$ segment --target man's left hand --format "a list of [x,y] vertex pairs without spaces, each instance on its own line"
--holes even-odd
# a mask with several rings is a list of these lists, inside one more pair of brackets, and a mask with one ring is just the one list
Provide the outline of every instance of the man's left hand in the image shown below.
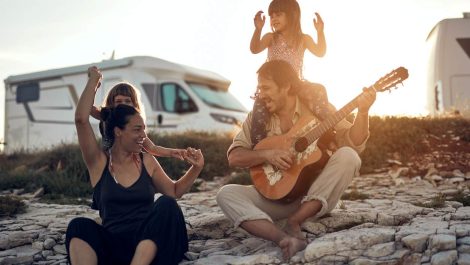
[[376,91],[372,88],[363,88],[363,93],[359,96],[358,101],[358,112],[361,113],[368,113],[369,110],[373,103],[375,102],[376,98]]

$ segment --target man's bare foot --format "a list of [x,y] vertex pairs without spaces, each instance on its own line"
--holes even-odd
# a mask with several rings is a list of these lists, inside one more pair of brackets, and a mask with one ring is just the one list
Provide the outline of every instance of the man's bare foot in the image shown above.
[[279,242],[279,246],[280,246],[282,251],[284,260],[288,261],[288,260],[298,252],[306,248],[307,244],[305,240],[298,239],[298,238],[290,236],[287,236]]

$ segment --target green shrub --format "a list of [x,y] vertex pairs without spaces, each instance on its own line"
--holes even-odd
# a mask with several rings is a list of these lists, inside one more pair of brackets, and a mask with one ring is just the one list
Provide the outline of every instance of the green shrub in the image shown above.
[[[63,198],[89,198],[92,190],[84,163],[78,145],[74,144],[63,144],[49,149],[32,152],[19,151],[8,155],[0,154],[0,190],[4,190],[24,188],[28,192],[32,192],[41,187],[46,191],[44,197],[53,200],[67,200]],[[392,158],[395,152],[399,155],[402,162],[411,157],[429,152],[429,146],[421,143],[431,134],[440,137],[450,131],[464,141],[470,141],[470,120],[461,118],[439,118],[381,117],[370,117],[370,137],[365,151],[361,154],[362,160],[361,173],[367,173],[385,166],[387,159]],[[228,167],[226,152],[232,141],[232,135],[198,132],[188,132],[179,134],[148,134],[154,143],[163,147],[178,148],[194,147],[202,150],[205,160],[205,165],[200,177],[205,180],[211,180],[216,176],[225,176],[235,170]],[[170,177],[176,179],[183,175],[189,167],[188,163],[172,158],[159,157],[157,159]],[[252,184],[248,171],[238,171],[229,182],[243,184]],[[198,190],[195,186],[193,190]]]
[[449,200],[454,201],[455,201],[459,202],[463,204],[463,206],[469,206],[470,204],[470,196],[469,194],[465,194],[462,190],[459,190],[459,192],[453,195]]
[[354,188],[351,192],[347,193],[344,193],[341,198],[341,200],[348,200],[352,201],[361,200],[369,199],[369,195],[368,195],[364,193],[359,192],[358,190]]
[[26,205],[20,199],[16,197],[4,196],[0,196],[0,216],[10,216],[21,213],[24,213],[26,209]]
[[[226,153],[232,141],[232,137],[228,134],[220,134],[201,132],[185,132],[187,133],[175,134],[149,134],[148,137],[156,144],[164,147],[173,148],[181,148],[183,149],[189,147],[200,149],[204,155],[205,165],[200,177],[205,180],[212,180],[214,176],[223,176],[229,173],[230,171],[228,164]],[[190,166],[187,162],[182,161],[173,158],[159,157],[158,160],[166,172],[171,178],[176,179],[183,175]]]
[[383,167],[386,163],[387,159],[393,158],[392,154],[397,153],[402,161],[406,161],[411,157],[425,153],[430,151],[429,147],[422,142],[430,135],[441,136],[449,131],[453,131],[455,135],[464,140],[470,133],[470,120],[459,118],[429,118],[407,117],[378,117],[374,116],[370,118],[370,136],[365,151],[361,154],[362,162],[361,173],[370,173],[375,169]]
[[417,202],[418,203],[414,203],[414,205],[427,208],[441,208],[445,206],[446,199],[446,195],[441,193],[438,193],[437,195],[432,198],[431,197],[431,201],[423,203]]

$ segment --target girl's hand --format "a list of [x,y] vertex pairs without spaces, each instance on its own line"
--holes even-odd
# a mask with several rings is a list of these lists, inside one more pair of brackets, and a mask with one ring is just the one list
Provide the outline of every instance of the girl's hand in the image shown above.
[[316,19],[315,17],[313,21],[314,25],[314,26],[318,33],[319,32],[323,32],[324,28],[324,23],[320,15],[318,14],[320,13],[315,12]]
[[266,18],[263,14],[263,11],[258,11],[255,16],[254,19],[254,24],[256,29],[261,30],[264,26]]
[[90,115],[94,118],[98,120],[101,120],[100,115],[101,111],[96,106],[92,106],[91,112]]
[[182,149],[172,149],[170,153],[171,157],[181,159],[179,160],[184,160],[184,156],[186,155],[187,151],[188,150]]
[[96,83],[97,87],[96,85],[97,88],[100,87],[101,83],[102,75],[101,71],[95,66],[93,66],[88,68],[88,76],[89,80],[95,83]]
[[183,158],[193,166],[199,169],[202,169],[204,165],[204,158],[200,149],[195,149],[190,147],[188,148],[187,148]]

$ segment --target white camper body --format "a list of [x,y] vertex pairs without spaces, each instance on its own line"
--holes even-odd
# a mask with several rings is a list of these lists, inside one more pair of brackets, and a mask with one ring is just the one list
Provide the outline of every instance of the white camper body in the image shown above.
[[[77,138],[74,122],[74,115],[77,103],[87,81],[87,69],[94,65],[101,69],[103,76],[102,84],[96,93],[95,106],[101,105],[109,89],[118,82],[127,81],[139,88],[141,101],[145,110],[146,122],[149,131],[182,132],[189,130],[224,132],[235,130],[246,117],[247,111],[228,91],[230,81],[215,73],[178,64],[152,57],[138,56],[100,62],[100,63],[70,67],[8,77],[5,81],[5,98],[6,102],[5,119],[5,152],[9,153],[18,149],[29,150],[39,148],[46,148],[56,144],[75,142]],[[98,136],[98,121],[89,118]]]
[[470,13],[464,13],[464,18],[446,19],[439,22],[431,31],[427,39],[430,51],[427,92],[427,105],[430,115],[435,116],[450,113],[459,113],[470,118]]

